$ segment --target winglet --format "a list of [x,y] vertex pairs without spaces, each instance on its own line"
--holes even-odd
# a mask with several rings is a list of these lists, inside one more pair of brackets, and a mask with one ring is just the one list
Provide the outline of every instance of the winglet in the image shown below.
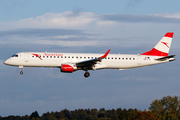
[[109,49],[104,55],[99,58],[106,58],[109,53],[111,49]]

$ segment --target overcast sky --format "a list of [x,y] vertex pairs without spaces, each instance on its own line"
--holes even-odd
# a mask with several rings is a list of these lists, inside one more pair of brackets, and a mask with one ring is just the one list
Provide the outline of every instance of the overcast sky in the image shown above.
[[[125,0],[85,0],[31,0],[0,0],[0,77],[0,116],[17,115],[30,115],[33,111],[38,111],[40,115],[48,111],[60,111],[66,108],[70,110],[92,108],[103,108],[108,109],[127,108],[135,108],[143,110],[148,108],[153,100],[160,99],[164,96],[171,95],[180,95],[180,74],[178,74],[180,63],[179,57],[180,31],[180,0],[171,1],[167,0]],[[2,63],[15,53],[28,51],[35,52],[67,52],[90,53],[100,53],[104,54],[108,49],[111,49],[110,54],[140,54],[148,51],[152,49],[167,32],[174,32],[174,36],[169,55],[176,55],[176,61],[147,67],[118,71],[120,70],[102,70],[90,71],[91,75],[89,78],[84,78],[84,71],[77,71],[71,74],[65,73],[61,73],[58,68],[24,68],[24,75],[19,75],[20,69],[17,67],[7,66]]]

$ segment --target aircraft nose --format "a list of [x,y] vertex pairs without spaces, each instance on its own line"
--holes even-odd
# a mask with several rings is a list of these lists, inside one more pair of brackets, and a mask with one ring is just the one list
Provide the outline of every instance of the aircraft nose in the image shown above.
[[5,63],[7,66],[10,61],[10,59],[6,59],[8,60],[4,61],[4,65]]

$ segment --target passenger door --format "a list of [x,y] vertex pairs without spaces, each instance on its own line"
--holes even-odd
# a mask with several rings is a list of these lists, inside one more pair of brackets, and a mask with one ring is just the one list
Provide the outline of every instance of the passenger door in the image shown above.
[[141,65],[142,60],[142,56],[141,55],[137,55],[137,59],[138,65]]
[[24,58],[25,62],[28,62],[29,60],[29,52],[25,52],[24,54]]

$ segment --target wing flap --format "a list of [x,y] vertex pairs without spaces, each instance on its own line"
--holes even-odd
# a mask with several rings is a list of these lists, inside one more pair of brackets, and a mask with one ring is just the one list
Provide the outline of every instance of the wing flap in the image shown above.
[[97,63],[98,59],[98,58],[94,59],[93,59],[80,62],[76,63],[76,65],[80,67],[85,66],[91,66]]

